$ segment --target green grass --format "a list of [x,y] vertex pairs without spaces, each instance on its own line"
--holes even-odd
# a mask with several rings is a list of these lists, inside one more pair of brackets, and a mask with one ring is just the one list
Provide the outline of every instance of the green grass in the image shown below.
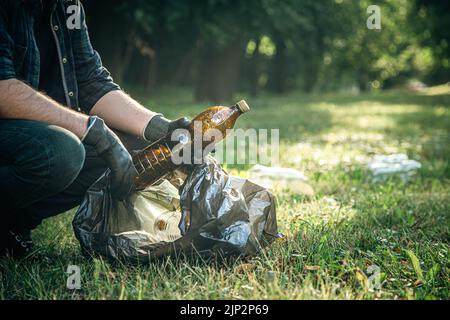
[[[46,262],[0,260],[1,271],[0,298],[7,299],[284,299],[450,299],[449,248],[450,187],[450,96],[448,90],[438,94],[420,95],[396,91],[355,96],[337,95],[314,96],[290,95],[282,97],[263,96],[248,99],[253,111],[238,122],[240,127],[281,128],[281,165],[305,171],[315,192],[314,196],[299,196],[288,190],[275,190],[278,200],[278,222],[280,231],[287,237],[277,241],[258,256],[242,261],[229,261],[224,264],[214,261],[205,261],[198,257],[172,259],[168,258],[148,265],[132,266],[108,263],[100,259],[89,261],[82,256],[70,225],[73,212],[48,220],[33,233],[37,247],[51,259]],[[372,184],[365,168],[367,162],[375,153],[406,153],[424,165],[413,180],[406,183],[394,178],[382,183]],[[152,99],[140,99],[148,105],[172,118],[185,114],[192,116],[203,109],[205,105],[185,103],[191,99],[188,95],[173,95],[169,94]],[[66,269],[69,264],[80,265],[82,274],[82,291],[66,290]],[[370,274],[366,269],[373,265],[380,268],[381,290],[369,290]],[[246,176],[245,166],[228,166],[232,173]]]

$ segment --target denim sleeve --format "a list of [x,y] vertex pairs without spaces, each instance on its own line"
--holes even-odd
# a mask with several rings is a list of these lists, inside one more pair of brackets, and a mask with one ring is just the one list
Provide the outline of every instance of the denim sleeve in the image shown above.
[[0,80],[5,80],[17,77],[15,74],[14,63],[14,57],[13,55],[14,43],[7,30],[6,25],[6,13],[0,5]]
[[79,92],[79,104],[81,109],[87,113],[89,113],[98,100],[110,91],[120,90],[119,86],[115,84],[109,72],[103,65],[100,57],[97,51],[94,50],[91,44],[86,23],[84,8],[82,6],[80,2],[81,28],[71,31],[76,73],[77,81]]

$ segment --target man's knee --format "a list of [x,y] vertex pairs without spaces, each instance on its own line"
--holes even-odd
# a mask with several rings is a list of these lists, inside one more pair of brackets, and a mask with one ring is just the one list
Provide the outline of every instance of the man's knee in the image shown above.
[[[84,147],[79,139],[72,133],[67,130],[57,126],[48,125],[40,122],[30,121],[15,121],[13,125],[9,125],[8,129],[11,136],[10,143],[6,148],[13,163],[10,163],[15,167],[14,173],[22,184],[29,186],[28,190],[38,191],[40,194],[44,189],[46,194],[56,193],[63,190],[73,182],[83,167],[85,156],[85,152]],[[13,143],[16,138],[13,137],[17,137],[17,142]]]
[[70,132],[57,126],[51,126],[40,122],[24,120],[0,120],[0,149],[1,153],[0,160],[0,191],[5,200],[3,204],[9,210],[13,211],[18,208],[24,208],[35,202],[61,192],[74,182],[84,165],[85,153],[84,147],[78,138]]
[[46,138],[48,166],[47,180],[50,188],[56,191],[61,191],[68,187],[76,178],[79,174],[83,166],[85,158],[85,150],[80,140],[72,133],[62,128],[55,126],[49,126],[49,131]]

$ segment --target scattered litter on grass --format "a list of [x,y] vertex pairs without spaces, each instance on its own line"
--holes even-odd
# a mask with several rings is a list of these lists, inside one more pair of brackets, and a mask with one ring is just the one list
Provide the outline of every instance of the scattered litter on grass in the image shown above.
[[311,196],[314,195],[314,190],[308,183],[308,179],[302,172],[292,168],[273,167],[269,167],[261,165],[254,165],[248,172],[250,179],[256,183],[261,185],[266,188],[272,189],[277,188],[283,188],[290,189],[293,193]]
[[390,155],[376,155],[373,159],[368,165],[368,168],[371,172],[373,176],[373,181],[376,182],[383,181],[392,176],[399,176],[403,181],[407,181],[411,179],[414,174],[421,168],[421,164],[417,161],[409,159],[407,155],[403,154],[394,154]]

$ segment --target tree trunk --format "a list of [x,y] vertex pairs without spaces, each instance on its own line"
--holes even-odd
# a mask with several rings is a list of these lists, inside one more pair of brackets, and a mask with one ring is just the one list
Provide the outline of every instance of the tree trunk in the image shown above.
[[188,50],[184,51],[184,55],[182,57],[181,61],[178,65],[175,70],[176,70],[174,74],[170,79],[169,83],[176,86],[180,85],[184,85],[188,81],[192,68],[193,63],[194,65],[195,58],[198,53],[198,44],[194,43]]
[[363,92],[367,91],[369,86],[369,76],[364,72],[360,72],[358,75],[357,80],[358,86],[360,91]]
[[249,79],[250,85],[250,93],[252,96],[256,96],[259,94],[260,90],[260,85],[259,81],[261,74],[262,57],[260,53],[259,52],[259,48],[260,42],[261,41],[257,40],[255,50],[251,58],[250,65]]
[[286,46],[283,37],[274,36],[274,41],[276,48],[276,52],[271,64],[271,68],[268,87],[273,92],[281,94],[288,91],[289,67]]
[[210,48],[205,50],[197,78],[195,93],[195,99],[198,101],[207,101],[217,103],[229,103],[236,88],[236,84],[239,77],[241,58],[243,54],[243,41],[237,41],[225,48],[220,50]]

